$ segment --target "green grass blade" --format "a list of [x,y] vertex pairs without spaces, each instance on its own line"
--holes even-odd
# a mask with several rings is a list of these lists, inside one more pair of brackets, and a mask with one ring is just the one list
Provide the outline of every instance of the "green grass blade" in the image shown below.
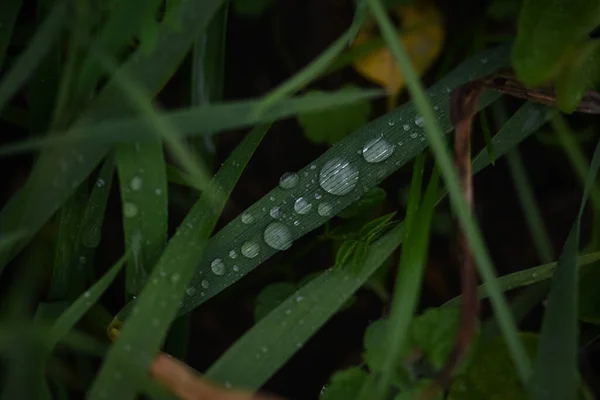
[[[210,197],[204,196],[195,204],[162,254],[145,287],[135,301],[136,307],[130,318],[124,326],[115,343],[111,348],[89,394],[91,400],[115,397],[122,399],[133,399],[140,388],[138,385],[147,374],[152,358],[158,351],[176,314],[187,285],[195,270],[198,258],[202,256],[209,235],[212,231],[230,193],[251,156],[267,131],[269,126],[259,126],[251,131],[226,161],[213,180],[209,190],[219,192],[219,205]],[[123,375],[123,381],[115,382],[115,371],[120,371]],[[149,320],[153,329],[147,329]]]
[[[336,312],[339,308],[362,284],[343,285],[345,276],[342,272],[328,271],[303,288],[280,306],[274,313],[264,318],[233,345],[217,362],[209,371],[209,376],[223,383],[229,383],[255,389],[264,384],[314,333],[320,326]],[[526,103],[505,125],[493,139],[498,158],[536,130],[547,118],[544,107],[531,103]],[[288,314],[286,310],[298,302],[298,295],[302,296],[300,303],[304,303],[307,297],[313,298],[315,310],[309,311],[318,313],[319,324],[314,325],[313,329],[305,329],[307,321],[293,309]],[[478,172],[490,164],[490,159],[485,149],[473,161],[473,173]],[[376,243],[381,244],[388,240],[390,252],[402,241],[403,233],[390,233]],[[360,270],[361,274],[370,274],[377,269],[377,265],[369,258],[364,262],[365,268]],[[269,358],[275,353],[275,357],[265,360],[263,346],[271,346],[276,342],[278,347],[283,349],[281,354],[268,349]],[[371,247],[372,256],[383,257],[381,262],[387,257]],[[273,330],[273,326],[286,320],[286,325]],[[353,293],[344,293],[341,299],[336,295],[345,290]],[[296,325],[292,324],[293,318],[299,315]],[[209,288],[198,289],[208,292]],[[364,282],[367,278],[359,275]],[[252,355],[248,359],[243,356]],[[261,356],[256,359],[256,353]],[[282,332],[283,328],[290,329]],[[244,364],[239,364],[242,359]]]
[[121,145],[116,150],[116,158],[118,170],[123,214],[123,224],[126,250],[131,250],[132,258],[126,267],[126,294],[133,297],[138,294],[163,250],[167,240],[167,213],[168,199],[166,171],[162,142],[158,140]]
[[524,216],[539,256],[541,261],[547,263],[554,259],[553,251],[550,240],[544,226],[544,223],[539,209],[521,157],[516,147],[507,154],[507,160],[510,171]]
[[527,382],[531,374],[531,364],[524,347],[518,335],[517,328],[505,299],[498,287],[496,281],[494,268],[476,223],[463,197],[455,169],[442,138],[442,132],[437,121],[433,107],[422,87],[421,83],[412,66],[403,44],[395,34],[393,25],[380,2],[376,0],[368,0],[373,14],[379,25],[383,36],[396,59],[406,78],[408,88],[415,105],[425,122],[425,132],[440,169],[449,194],[451,203],[468,240],[480,274],[486,283],[490,283],[491,299],[494,311],[498,319],[521,380]]
[[48,52],[54,48],[53,44],[61,32],[67,15],[67,1],[59,1],[55,5],[44,22],[31,40],[27,48],[14,63],[11,68],[4,76],[0,84],[0,110],[4,109],[6,105],[11,98],[21,87],[32,74]]
[[398,226],[370,246],[367,256],[358,273],[354,274],[344,269],[329,269],[300,289],[262,319],[222,355],[207,371],[206,377],[229,386],[239,387],[249,390],[256,390],[262,385],[317,331],[386,260],[401,243],[403,235],[403,226]]
[[532,385],[532,395],[534,400],[575,399],[577,386],[578,318],[578,276],[579,266],[577,262],[581,219],[590,188],[594,183],[600,164],[600,141],[594,153],[590,167],[579,211],[565,244],[556,269],[554,273],[552,284],[542,325],[537,361],[537,366]]
[[[83,142],[72,146],[66,146],[43,152],[34,167],[25,185],[9,200],[0,213],[0,237],[7,232],[26,230],[30,235],[0,253],[0,274],[8,262],[28,243],[31,238],[55,212],[81,182],[86,179],[93,170],[107,154],[111,146],[98,143]],[[152,95],[156,94],[173,74],[191,46],[195,36],[203,31],[215,12],[225,0],[188,0],[180,4],[179,8],[173,11],[173,17],[181,21],[178,32],[169,27],[160,27],[156,46],[153,52],[145,54],[138,49],[121,68],[126,71],[128,76],[135,76],[139,83]],[[132,114],[133,110],[128,100],[124,98],[120,85],[111,80],[74,125],[81,126],[101,120]],[[63,171],[59,168],[64,163],[78,166]]]
[[88,290],[81,295],[56,321],[48,333],[45,343],[48,351],[52,350],[56,344],[72,330],[75,325],[96,302],[116,277],[127,260],[128,255],[126,254],[118,261],[113,265],[109,271]]
[[22,0],[5,0],[0,5],[0,25],[2,28],[0,31],[0,69],[2,71],[7,50],[10,43],[16,21],[22,4]]
[[95,248],[100,244],[103,223],[108,199],[112,185],[112,181],[115,169],[113,156],[111,154],[104,162],[99,172],[93,188],[81,222],[81,241],[83,245],[89,248]]
[[[244,276],[278,251],[264,243],[263,233],[269,224],[274,222],[268,211],[273,207],[279,207],[284,218],[280,221],[290,229],[292,241],[319,227],[424,150],[427,144],[422,134],[422,129],[414,123],[415,115],[414,105],[408,103],[356,131],[297,173],[300,182],[297,186],[288,190],[277,187],[245,211],[245,215],[252,215],[252,224],[244,224],[241,215],[226,226],[211,239],[189,288],[191,294],[184,298],[180,316],[203,303]],[[451,88],[466,82],[470,77],[485,76],[508,61],[509,47],[502,47],[487,52],[464,63],[428,91],[434,100],[445,132],[449,132],[451,128],[448,118],[448,94]],[[359,180],[355,189],[346,195],[334,195],[324,191],[319,182],[319,175],[324,164],[340,157],[358,168]],[[381,135],[390,142],[397,145],[396,149],[388,159],[381,163],[371,164],[366,162],[360,152],[366,142],[377,136]],[[295,219],[294,200],[300,197],[308,198],[312,205],[312,211]],[[259,255],[253,258],[240,256],[242,246],[247,242],[259,243]],[[211,263],[216,259],[221,259],[228,271],[222,275],[211,274]],[[317,211],[319,202],[331,205],[332,209],[330,215],[320,216]],[[498,93],[490,92],[482,99],[481,108],[498,98]],[[131,308],[131,303],[116,317],[120,320],[125,319]],[[525,137],[524,133],[509,132],[512,136]],[[479,61],[484,56],[489,61],[484,64]],[[316,202],[315,194],[322,197]]]

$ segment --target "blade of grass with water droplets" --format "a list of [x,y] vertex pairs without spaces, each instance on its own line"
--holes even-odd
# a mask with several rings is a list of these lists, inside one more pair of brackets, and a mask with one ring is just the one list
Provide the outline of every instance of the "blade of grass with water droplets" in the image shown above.
[[22,4],[22,0],[4,0],[0,5],[0,70],[4,69],[3,66],[7,50],[10,43],[16,21]]
[[[284,249],[290,246],[294,240],[319,227],[428,147],[420,126],[415,123],[416,113],[412,103],[408,103],[373,121],[347,137],[300,171],[288,183],[295,183],[287,188],[276,187],[212,237],[189,288],[192,294],[184,299],[179,314],[183,315],[206,301],[240,279],[278,251],[277,247]],[[485,76],[508,62],[509,47],[503,46],[486,52],[466,61],[429,90],[445,132],[450,132],[452,128],[448,116],[448,94],[451,89],[466,82],[473,77]],[[363,146],[375,136],[375,132],[395,147],[386,153],[387,159],[374,163],[367,162],[362,153]],[[351,168],[339,176],[353,178],[347,181],[349,191],[342,195],[329,192],[339,193],[330,177],[335,169],[336,160],[346,161]],[[277,221],[285,226],[275,225],[276,229],[285,233],[286,240],[272,247],[264,242],[264,234],[268,226]],[[211,274],[211,263],[216,259],[222,260],[227,272],[221,275]],[[295,201],[301,197],[311,206],[308,213],[300,214],[295,211]],[[490,91],[482,98],[480,106],[485,107],[499,97],[499,93]],[[259,245],[258,253],[251,257],[243,256],[242,249],[252,255],[244,245],[253,242]],[[130,303],[117,316],[117,320],[124,320],[132,308]],[[281,214],[278,220],[274,220],[270,213],[273,208]],[[480,60],[483,56],[489,61],[484,64]],[[510,135],[518,135],[510,130]]]
[[[121,399],[133,399],[140,388],[136,385],[146,376],[153,358],[158,351],[175,317],[182,298],[186,296],[186,287],[205,248],[209,236],[215,225],[229,195],[251,156],[268,130],[268,126],[260,126],[253,129],[231,154],[214,178],[208,190],[219,193],[214,197],[202,196],[190,211],[160,257],[145,287],[135,301],[135,310],[118,335],[117,340],[111,348],[89,394],[89,398],[93,400],[116,396]],[[114,376],[115,372],[122,373],[124,379],[116,385]],[[119,329],[116,325],[110,329]],[[152,329],[148,329],[149,322]]]
[[[9,200],[0,213],[0,237],[6,232],[26,230],[29,235],[0,253],[0,274],[6,265],[28,242],[31,238],[55,212],[81,182],[85,180],[110,149],[110,145],[94,142],[79,142],[79,143],[46,151],[41,154],[24,186]],[[163,26],[159,28],[158,39],[155,49],[151,54],[144,54],[138,49],[121,68],[127,71],[128,75],[135,76],[151,96],[158,92],[172,75],[187,53],[195,36],[204,30],[214,13],[225,0],[188,0],[180,4],[178,9],[173,12],[173,16],[181,21],[179,28],[175,33],[171,27]],[[106,119],[132,114],[132,107],[124,97],[120,86],[111,80],[73,126],[82,126]],[[78,159],[84,160],[77,167],[64,172],[60,170],[61,163],[76,163]]]
[[517,328],[507,303],[496,282],[494,267],[476,222],[463,196],[456,171],[442,137],[443,133],[437,121],[433,107],[425,92],[417,75],[412,66],[404,46],[397,36],[392,23],[379,0],[368,0],[372,12],[392,53],[406,77],[407,85],[412,98],[425,123],[425,133],[443,177],[453,209],[460,222],[461,229],[468,240],[477,268],[484,281],[489,284],[491,302],[495,313],[499,321],[510,352],[516,366],[519,377],[525,384],[531,375],[531,364],[524,347],[518,335]]
[[565,243],[554,274],[542,325],[536,368],[532,384],[532,395],[534,400],[562,400],[575,399],[577,383],[578,320],[578,288],[579,266],[577,260],[579,249],[579,241],[581,220],[590,189],[594,183],[600,164],[600,141],[596,147],[591,163],[579,211]]
[[81,224],[81,230],[80,234],[82,244],[89,248],[95,248],[100,244],[103,223],[108,199],[112,185],[112,181],[115,167],[113,157],[111,153],[104,162],[98,174],[86,207]]
[[[320,327],[324,321],[328,320],[339,308],[362,284],[349,284],[344,286],[344,274],[329,271],[310,282],[310,289],[307,284],[296,294],[287,299],[272,316],[269,315],[260,321],[228,350],[209,371],[209,376],[223,383],[229,382],[233,384],[255,389],[263,385],[269,377],[273,375]],[[545,107],[527,102],[503,127],[493,139],[497,157],[501,157],[511,148],[538,129],[540,125],[546,121]],[[291,310],[288,315],[287,309],[298,302],[298,293],[302,297],[300,303],[304,303],[304,297],[310,296],[316,304],[316,324],[310,329],[304,329],[312,322],[302,314]],[[473,174],[477,173],[490,164],[490,159],[486,150],[482,150],[473,161]],[[389,240],[389,252],[402,241],[402,232],[390,233],[377,243],[382,244],[385,240]],[[271,346],[274,342],[282,352],[267,361],[262,357],[264,345]],[[369,275],[377,268],[369,257],[364,263],[365,267],[359,272]],[[368,276],[359,275],[360,279],[366,280]],[[529,121],[524,130],[523,121]],[[287,327],[292,334],[282,330]],[[373,252],[373,257],[382,255]],[[442,193],[438,202],[446,195]],[[286,326],[281,325],[285,319]],[[397,234],[397,239],[391,237]],[[261,358],[255,358],[258,353]],[[244,360],[241,366],[239,360]]]
[[0,110],[4,109],[7,103],[11,98],[21,87],[31,75],[47,53],[49,51],[54,48],[53,44],[61,32],[67,15],[67,1],[59,1],[55,5],[44,22],[30,41],[28,46],[15,62],[0,82]]
[[167,213],[168,199],[166,169],[162,143],[159,139],[137,143],[118,146],[116,150],[116,158],[119,176],[122,207],[125,248],[131,250],[132,258],[126,267],[126,296],[134,296],[139,293],[163,250],[167,240]]

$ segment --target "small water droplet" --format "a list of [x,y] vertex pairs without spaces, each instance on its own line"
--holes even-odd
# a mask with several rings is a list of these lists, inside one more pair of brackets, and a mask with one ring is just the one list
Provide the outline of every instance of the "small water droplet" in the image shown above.
[[482,64],[486,64],[488,61],[488,59],[484,57],[485,58],[481,58],[480,60]]
[[410,134],[410,138],[415,139],[418,137],[418,133],[414,132]]
[[123,206],[123,212],[125,217],[130,218],[135,217],[138,213],[138,208],[136,204],[130,202],[126,202]]
[[191,296],[195,293],[196,289],[193,287],[188,287],[186,290],[186,294],[190,296]]
[[160,188],[156,188],[158,189],[155,189],[155,193],[156,195],[160,195],[162,194],[162,190]]
[[268,348],[265,346],[263,346],[262,345],[261,350],[263,353],[267,353],[268,352]]
[[408,131],[410,130],[410,126],[408,124],[404,124],[403,127],[404,131]]
[[275,222],[268,225],[265,229],[263,236],[265,243],[271,247],[277,250],[286,250],[290,248],[293,242],[291,233],[288,227],[282,223],[278,222]]
[[174,273],[171,277],[170,279],[173,284],[175,284],[179,281],[181,277],[179,273]]
[[294,206],[294,210],[299,214],[304,215],[311,211],[312,205],[312,204],[302,197],[300,197],[295,201]]
[[437,105],[435,105],[434,108],[435,111],[439,111],[439,106]]
[[389,126],[393,126],[395,125],[395,121],[393,119],[389,119],[391,120],[388,120],[388,124]]
[[96,185],[99,188],[106,186],[104,185],[106,184],[104,180],[100,178],[100,179],[97,180]]
[[91,294],[89,291],[85,291],[87,292],[84,292],[83,296],[85,297],[83,298],[88,298],[92,295]]
[[237,252],[235,250],[231,250],[229,253],[229,257],[232,259],[238,258],[237,257]]
[[299,220],[297,220],[293,222],[294,226],[299,226],[300,224]]
[[132,178],[130,182],[130,187],[133,191],[137,191],[141,189],[143,185],[143,180],[141,177],[137,176],[136,176]]
[[239,271],[239,267],[238,265],[234,265],[232,269],[233,269],[233,271],[237,272]]
[[315,166],[314,164],[310,166],[311,171],[312,170],[316,169],[316,164]]
[[250,224],[254,222],[254,216],[248,213],[243,213],[241,217],[241,219],[242,223],[246,224]]
[[326,163],[321,170],[319,176],[319,185],[327,192],[334,195],[344,195],[353,190],[357,183],[359,177],[359,173],[351,163],[341,158],[334,158]]
[[316,192],[314,196],[316,200],[317,199],[318,200],[322,198],[322,195],[318,192]]
[[294,187],[298,184],[299,178],[297,174],[292,172],[287,172],[282,175],[279,182],[279,186],[283,189],[290,189]]
[[425,125],[425,121],[424,117],[420,116],[419,116],[415,118],[415,124],[419,127],[423,127]]
[[248,258],[252,258],[256,257],[259,254],[260,248],[257,242],[248,241],[243,244],[241,248],[241,254]]
[[201,285],[204,289],[207,289],[209,287],[210,283],[206,280],[202,280]]
[[296,297],[296,302],[298,302],[298,303],[302,301],[303,300],[303,296],[300,296],[300,295]]
[[273,207],[272,207],[269,213],[271,217],[275,219],[279,219],[281,215],[280,208],[281,207],[275,206]]
[[378,137],[369,141],[363,146],[362,153],[363,157],[367,162],[372,163],[377,163],[385,160],[393,154],[394,150],[394,145],[389,142],[382,137]]
[[216,275],[223,275],[225,272],[225,265],[221,259],[216,259],[211,262],[211,268],[212,272]]
[[330,216],[333,208],[329,203],[323,202],[325,203],[320,203],[318,206],[318,214],[322,216]]

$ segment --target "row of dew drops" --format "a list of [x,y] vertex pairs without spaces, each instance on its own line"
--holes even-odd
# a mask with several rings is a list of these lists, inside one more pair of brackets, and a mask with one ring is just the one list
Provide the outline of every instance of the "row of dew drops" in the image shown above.
[[[354,165],[343,157],[337,157],[325,162],[319,173],[319,186],[326,192],[332,195],[343,196],[351,192],[357,185],[359,178],[359,171]],[[269,210],[269,214],[275,221],[268,224],[264,230],[262,236],[265,243],[273,249],[281,251],[289,249],[293,242],[293,236],[289,227],[281,221],[283,215],[280,207],[276,205]],[[394,153],[396,145],[385,139],[383,134],[366,142],[358,152],[367,163],[379,163],[385,161]],[[293,209],[298,216],[307,215],[313,210],[312,199],[305,197],[299,197],[294,200]],[[240,251],[242,256],[252,260],[260,254],[260,244],[253,240],[243,242]],[[294,188],[299,184],[300,178],[297,173],[289,172],[282,175],[279,182],[279,187],[284,190],[289,190]],[[317,213],[323,217],[331,216],[334,207],[328,202],[324,200],[321,193],[316,192],[313,197],[318,203],[316,207]],[[211,263],[211,270],[217,277],[225,274],[227,269],[225,261],[221,258],[215,258]],[[250,225],[256,220],[250,212],[244,212],[240,218],[243,224]],[[413,120],[417,127],[422,128],[425,124],[424,117],[418,116]],[[231,250],[228,255],[234,263],[238,256],[237,250]],[[208,289],[210,282],[204,278],[201,283],[202,288]],[[195,293],[195,289],[191,286],[187,288],[186,293],[191,296]],[[412,139],[417,139],[419,135],[416,131],[408,135]],[[410,125],[404,123],[403,128],[406,132],[412,129]],[[234,272],[239,272],[239,266],[235,263],[232,268]],[[293,220],[293,226],[300,226],[300,220]],[[390,118],[387,125],[392,126],[396,123]],[[310,169],[316,169],[316,165],[311,165]],[[421,135],[421,140],[425,141],[425,137]],[[402,146],[403,142],[398,142],[398,146]],[[271,201],[275,201],[275,197],[271,197]]]

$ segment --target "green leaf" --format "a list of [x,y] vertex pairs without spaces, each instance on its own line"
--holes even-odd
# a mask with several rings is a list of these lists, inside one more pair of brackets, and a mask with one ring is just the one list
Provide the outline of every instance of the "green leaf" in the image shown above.
[[368,244],[374,239],[382,232],[386,229],[393,224],[392,219],[396,214],[396,211],[377,218],[365,224],[360,230],[358,234],[359,238],[365,239]]
[[10,43],[16,21],[22,4],[22,0],[5,0],[0,5],[0,25],[2,28],[0,31],[0,69],[4,69],[4,62],[7,50]]
[[[389,319],[380,319],[369,325],[365,331],[364,340],[364,348],[363,359],[366,363],[371,371],[375,373],[382,373],[387,366],[386,363],[387,354],[391,346],[389,334],[390,323]],[[411,379],[404,367],[404,358],[410,354],[413,343],[406,340],[398,353],[398,357],[394,359],[394,364],[392,368],[392,382],[400,387],[407,387],[410,383]]]
[[384,189],[378,187],[374,187],[367,192],[355,203],[346,208],[336,215],[339,217],[346,219],[364,215],[374,210],[385,202],[387,195]]
[[[431,386],[432,381],[428,379],[422,379],[417,381],[415,385],[411,387],[409,391],[403,391],[396,396],[393,400],[409,400],[418,399],[424,390]],[[440,393],[437,393],[431,400],[442,400],[444,396]]]
[[242,16],[252,18],[256,18],[264,14],[273,3],[273,0],[232,0],[233,10],[238,14]]
[[122,203],[124,236],[126,249],[132,251],[132,259],[126,268],[126,291],[128,295],[133,296],[137,295],[146,281],[165,246],[167,239],[167,206],[168,200],[166,170],[162,144],[161,140],[156,140],[118,146],[116,150],[116,159],[119,175],[121,199]]
[[[515,370],[515,365],[509,354],[506,343],[502,336],[498,336],[491,340],[481,344],[474,349],[471,360],[463,374],[455,378],[450,388],[448,400],[502,399],[526,400],[530,399]],[[534,357],[538,339],[537,334],[520,333],[519,337],[524,344],[529,357]]]
[[346,266],[348,262],[352,257],[355,250],[358,245],[358,242],[354,240],[349,240],[342,243],[342,244],[338,250],[336,255],[335,266],[338,267],[342,267]]
[[367,242],[363,241],[358,241],[353,253],[351,265],[353,273],[358,273],[359,268],[364,262],[367,256],[368,248],[369,246]]
[[524,0],[519,17],[517,35],[513,51],[513,65],[519,79],[528,85],[540,85],[560,75],[563,69],[573,62],[573,50],[577,53],[580,46],[584,45],[589,33],[600,23],[600,3],[594,0]]
[[367,382],[368,374],[364,371],[357,367],[351,367],[351,368],[341,371],[336,372],[331,378],[329,383],[321,393],[319,400],[350,400],[355,399],[357,394],[362,386]]
[[104,162],[99,172],[87,204],[81,225],[81,241],[83,245],[89,248],[95,248],[100,244],[103,223],[108,199],[112,185],[112,181],[114,173],[114,160],[111,154]]
[[[307,139],[313,143],[320,144],[333,145],[341,140],[353,131],[363,126],[368,122],[371,111],[371,105],[366,99],[350,104],[334,108],[327,110],[299,113],[297,117],[299,123],[302,128]],[[339,91],[350,93],[358,88],[354,85],[346,85]],[[317,91],[311,93],[326,93]]]
[[459,311],[458,307],[448,307],[446,308],[429,308],[421,315],[414,319],[410,329],[411,342],[421,349],[429,362],[438,370],[443,366],[449,355],[454,345],[455,338],[458,331],[458,323]]
[[577,260],[579,248],[580,225],[583,212],[590,188],[594,183],[600,164],[600,141],[596,147],[591,163],[579,211],[565,244],[552,280],[552,284],[543,320],[536,369],[532,386],[532,394],[534,399],[575,399],[577,382],[576,380],[578,341],[578,312],[577,308],[578,276],[579,266]]
[[267,285],[258,295],[255,301],[254,318],[257,322],[282,303],[286,299],[297,290],[296,285],[286,282],[281,282]]
[[569,63],[564,69],[558,77],[556,84],[557,107],[562,111],[568,113],[574,112],[581,101],[586,91],[590,89],[599,78],[595,76],[600,58],[600,41],[596,40],[581,46],[580,50],[569,59]]
[[[24,186],[9,200],[0,213],[0,236],[10,232],[25,230],[29,235],[0,253],[0,272],[11,259],[26,245],[33,235],[43,226],[62,204],[89,175],[110,150],[111,146],[96,142],[80,142],[76,144],[45,151],[41,154]],[[180,32],[174,33],[171,28],[161,27],[159,37],[155,51],[148,56],[136,51],[122,67],[128,76],[135,76],[140,83],[151,94],[158,92],[173,73],[188,51],[195,35],[204,29],[223,0],[193,0],[180,3],[176,16],[182,20],[182,26]],[[94,100],[73,126],[81,127],[111,117],[130,115],[135,109],[123,95],[120,85],[112,79]],[[50,49],[47,30],[39,31],[40,42],[39,47]],[[54,19],[61,19],[64,12],[64,2],[54,8]],[[32,64],[31,56],[25,58],[21,71],[27,70]],[[78,166],[62,172],[60,165],[65,164]],[[4,93],[2,88],[5,82],[14,82],[8,80],[9,72],[0,86],[0,93]],[[31,52],[37,54],[38,50]]]
[[[203,195],[189,212],[160,257],[148,280],[148,283],[134,302],[135,308],[120,332],[116,341],[109,351],[90,391],[89,398],[93,400],[116,396],[122,399],[133,399],[140,388],[139,384],[145,380],[154,355],[158,352],[170,326],[175,318],[182,299],[192,293],[185,290],[196,268],[197,261],[203,254],[209,235],[213,229],[229,195],[251,156],[268,130],[268,126],[259,126],[251,131],[229,157],[211,182],[209,193],[218,192],[219,196],[214,197]],[[124,381],[129,385],[115,385],[114,371],[122,371]],[[115,322],[110,329],[120,329],[120,323]],[[152,329],[148,329],[148,321],[151,321]]]

